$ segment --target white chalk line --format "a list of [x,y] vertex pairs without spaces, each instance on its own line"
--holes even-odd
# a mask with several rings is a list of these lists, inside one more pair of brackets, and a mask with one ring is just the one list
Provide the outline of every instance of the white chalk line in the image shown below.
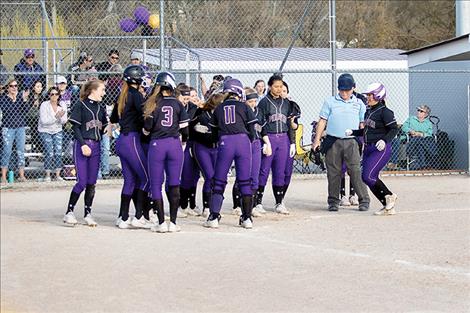
[[436,272],[456,275],[461,277],[470,278],[470,269],[455,267],[448,267],[427,265],[399,259],[392,260],[387,258],[375,256],[369,254],[338,249],[330,248],[323,248],[315,246],[309,244],[299,243],[276,239],[268,238],[257,233],[253,233],[253,230],[242,233],[234,233],[220,232],[216,235],[222,235],[249,238],[251,240],[257,240],[261,239],[268,242],[285,246],[297,247],[307,249],[311,249],[323,252],[345,256],[361,258],[366,258],[376,262],[392,263],[400,265],[422,272]]
[[[407,211],[401,211],[397,210],[397,215],[393,216],[377,216],[377,218],[395,218],[397,217],[401,214],[410,214],[433,213],[456,212],[466,211],[470,211],[470,208],[458,208],[456,209],[431,209],[427,210]],[[364,212],[359,212],[355,213],[348,213],[344,214],[340,213],[335,213],[319,215],[312,215],[307,218],[312,219],[333,218],[338,217],[344,217],[359,216],[364,215]]]

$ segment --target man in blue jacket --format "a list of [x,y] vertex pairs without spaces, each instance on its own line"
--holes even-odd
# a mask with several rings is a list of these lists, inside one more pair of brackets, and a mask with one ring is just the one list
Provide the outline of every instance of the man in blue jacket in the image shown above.
[[29,72],[32,74],[15,74],[15,80],[17,81],[19,89],[17,90],[23,90],[32,88],[34,82],[40,80],[45,87],[46,85],[46,76],[43,69],[35,60],[35,53],[33,49],[25,49],[24,54],[24,58],[21,59],[19,63],[14,66],[14,72],[22,73],[25,72]]

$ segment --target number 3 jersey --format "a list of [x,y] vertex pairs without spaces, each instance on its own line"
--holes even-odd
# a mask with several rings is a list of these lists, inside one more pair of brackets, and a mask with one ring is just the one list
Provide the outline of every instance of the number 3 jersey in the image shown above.
[[210,126],[218,128],[218,136],[239,134],[243,133],[249,135],[252,140],[254,137],[254,124],[257,120],[252,109],[248,107],[245,103],[232,99],[226,100],[215,109],[210,122]]
[[189,123],[189,118],[185,109],[181,102],[179,102],[175,97],[163,97],[150,117],[145,118],[144,125],[144,130],[151,132],[151,139],[158,139],[170,137],[179,137],[180,125],[184,127],[183,124]]

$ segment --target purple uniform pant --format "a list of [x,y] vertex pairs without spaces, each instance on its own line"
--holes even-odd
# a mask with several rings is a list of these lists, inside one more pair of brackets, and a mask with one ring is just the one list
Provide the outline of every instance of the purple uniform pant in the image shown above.
[[286,162],[285,176],[284,181],[284,185],[289,185],[290,183],[293,171],[294,157],[291,158],[289,155]]
[[154,200],[158,200],[162,199],[162,186],[166,175],[167,184],[171,187],[180,185],[180,179],[183,161],[183,152],[179,138],[169,137],[170,138],[155,139],[151,140],[148,153],[148,167],[150,179],[150,184],[151,198]]
[[381,151],[378,151],[374,144],[367,144],[365,147],[362,158],[362,179],[367,186],[373,187],[377,181],[379,173],[382,169],[388,162],[391,156],[391,144],[387,143],[385,149]]
[[251,168],[252,190],[256,191],[258,189],[259,185],[259,176],[261,165],[262,154],[261,141],[258,139],[252,142],[252,164]]
[[271,156],[262,155],[261,165],[259,179],[259,186],[265,186],[269,175],[269,172],[272,168],[272,186],[284,186],[285,182],[285,176],[286,164],[289,156],[289,152],[290,142],[287,133],[283,133],[281,134],[268,134],[271,144],[272,152]]
[[116,145],[116,152],[120,159],[122,167],[124,182],[122,190],[122,194],[131,196],[135,188],[144,191],[148,191],[149,187],[149,179],[147,171],[147,158],[141,144],[139,134],[136,132],[131,132],[127,134],[121,134],[117,140]]
[[185,148],[184,152],[184,156],[183,167],[181,178],[181,188],[188,189],[195,187],[197,187],[197,183],[200,177],[199,168],[195,160],[191,157],[190,150],[193,146],[195,142],[188,141]]
[[204,178],[203,192],[211,192],[211,185],[212,181],[215,171],[215,167],[217,155],[217,148],[210,148],[202,144],[198,143],[193,143],[193,154],[194,158],[202,173]]
[[77,181],[73,188],[73,192],[79,194],[85,189],[87,185],[95,185],[97,180],[100,161],[100,142],[92,140],[85,140],[85,144],[91,149],[91,155],[87,157],[83,155],[81,150],[81,146],[79,142],[75,140],[73,150],[74,161],[76,172]]
[[252,156],[250,140],[246,134],[237,134],[233,135],[225,135],[220,137],[215,172],[213,180],[212,191],[213,193],[211,201],[210,210],[211,213],[219,213],[221,209],[223,199],[223,195],[227,182],[227,175],[233,161],[235,161],[236,175],[236,179],[242,196],[251,196],[252,192],[251,181],[250,177],[251,173],[251,162]]

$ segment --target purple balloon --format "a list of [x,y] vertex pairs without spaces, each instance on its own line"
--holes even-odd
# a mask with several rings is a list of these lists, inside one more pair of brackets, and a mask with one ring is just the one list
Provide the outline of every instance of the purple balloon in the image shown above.
[[133,32],[136,28],[137,30],[138,25],[135,21],[129,18],[127,18],[120,21],[120,27],[122,31],[127,32]]
[[139,6],[134,10],[134,14],[135,20],[138,24],[142,24],[143,25],[147,24],[149,19],[150,13],[145,7],[141,6]]

